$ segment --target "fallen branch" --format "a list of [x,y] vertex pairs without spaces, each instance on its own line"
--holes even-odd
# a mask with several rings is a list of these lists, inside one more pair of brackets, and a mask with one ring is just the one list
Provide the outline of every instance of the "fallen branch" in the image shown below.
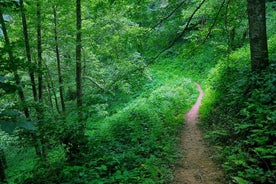
[[91,78],[92,77],[86,76],[81,77],[84,79],[90,80],[89,81],[95,85],[95,86],[101,90],[101,91],[111,93],[109,94],[113,95],[115,94],[111,91],[104,88],[106,87],[103,87],[98,83]]

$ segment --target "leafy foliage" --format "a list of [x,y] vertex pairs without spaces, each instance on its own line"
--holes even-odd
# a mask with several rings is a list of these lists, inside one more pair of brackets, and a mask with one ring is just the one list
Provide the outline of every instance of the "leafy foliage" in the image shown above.
[[[275,122],[276,122],[275,115],[275,92],[276,86],[275,63],[272,63],[269,68],[261,74],[257,74],[249,72],[244,61],[239,61],[244,64],[226,65],[223,61],[216,66],[209,78],[209,83],[210,87],[203,106],[201,110],[204,121],[203,126],[210,131],[207,135],[211,142],[216,145],[220,152],[221,159],[224,168],[228,176],[236,183],[275,183],[276,180],[275,175],[276,158],[275,147]],[[229,57],[237,61],[237,53],[244,53],[239,55],[240,59],[245,54],[246,48],[235,52]],[[211,105],[212,109],[208,110]]]
[[[42,12],[42,66],[38,66],[37,29],[37,3],[31,0],[17,1],[0,0],[0,9],[4,14],[4,22],[10,42],[8,47],[0,28],[0,119],[1,129],[13,134],[0,133],[0,154],[7,157],[7,169],[5,164],[7,179],[9,183],[166,183],[172,182],[178,132],[182,125],[182,117],[197,97],[192,81],[199,81],[206,90],[204,105],[201,109],[204,127],[211,131],[206,136],[216,145],[229,180],[238,183],[275,183],[275,102],[275,25],[275,2],[267,0],[267,27],[269,38],[271,67],[262,74],[249,74],[249,48],[247,44],[248,30],[246,16],[246,1],[234,1],[196,0],[190,1],[168,0],[121,1],[107,0],[81,1],[82,9],[82,55],[83,105],[81,109],[76,108],[75,67],[76,48],[75,5],[74,1],[51,0],[39,1]],[[22,28],[22,11],[26,15],[27,32],[29,36],[30,60],[27,55]],[[38,74],[42,74],[42,99],[36,100],[33,87],[37,88]],[[66,111],[61,110],[61,98],[63,92]],[[84,122],[79,122],[78,110],[82,112]],[[19,2],[23,2],[24,8],[20,13]],[[26,109],[30,111],[28,117],[22,112]],[[14,56],[9,61],[9,54]],[[23,93],[26,99],[21,99]],[[33,81],[30,74],[34,75]]]
[[84,154],[79,166],[72,166],[59,161],[63,158],[54,158],[54,162],[47,166],[43,165],[39,165],[31,171],[31,178],[18,180],[19,183],[33,183],[46,181],[50,183],[62,182],[81,183],[164,183],[172,179],[172,173],[168,172],[176,157],[175,151],[176,137],[178,130],[182,123],[182,118],[183,112],[187,109],[190,104],[189,99],[192,92],[191,84],[188,80],[184,81],[180,80],[167,85],[158,87],[151,93],[146,96],[142,95],[130,103],[124,108],[113,115],[96,123],[91,121],[91,127],[87,132],[89,140],[88,150],[81,152]]

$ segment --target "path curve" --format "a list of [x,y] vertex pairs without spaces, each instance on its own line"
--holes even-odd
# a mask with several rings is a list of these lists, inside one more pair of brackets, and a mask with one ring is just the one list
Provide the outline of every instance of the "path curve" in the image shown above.
[[199,109],[203,95],[203,91],[198,83],[195,83],[199,92],[200,93],[196,102],[191,109],[185,116],[185,126],[181,133],[181,139],[179,147],[182,153],[183,157],[177,162],[176,167],[174,174],[174,184],[223,184],[223,173],[216,165],[212,160],[212,156],[208,148],[203,139],[202,134],[200,130],[197,125],[198,119]]

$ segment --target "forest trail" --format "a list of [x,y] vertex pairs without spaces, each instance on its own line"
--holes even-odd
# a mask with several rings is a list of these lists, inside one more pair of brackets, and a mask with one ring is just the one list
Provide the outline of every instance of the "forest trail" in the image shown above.
[[197,88],[200,93],[198,97],[197,101],[191,109],[185,116],[185,121],[186,123],[184,128],[181,133],[181,139],[179,147],[183,156],[176,164],[176,169],[174,173],[175,177],[174,180],[174,184],[223,184],[223,174],[222,172],[211,159],[212,156],[208,148],[203,139],[202,133],[200,129],[199,129],[197,125],[198,119],[199,109],[203,95],[203,91],[198,83],[196,83]]

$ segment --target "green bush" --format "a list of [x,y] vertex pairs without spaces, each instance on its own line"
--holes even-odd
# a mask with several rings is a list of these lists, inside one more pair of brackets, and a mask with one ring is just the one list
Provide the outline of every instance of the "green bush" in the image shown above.
[[[208,130],[206,137],[218,148],[223,167],[229,179],[236,183],[276,183],[276,158],[275,145],[276,133],[276,115],[275,111],[276,107],[276,68],[273,62],[267,70],[260,74],[252,73],[245,64],[248,61],[244,61],[239,65],[228,65],[223,61],[213,69],[213,74],[210,74],[208,85],[209,85],[201,110],[203,122],[203,127]],[[235,52],[232,58],[238,59]]]
[[191,94],[193,88],[185,88],[181,85],[192,85],[187,82],[185,83],[179,82],[173,85],[167,85],[160,87],[155,90],[147,97],[142,97],[135,100],[122,110],[97,125],[94,129],[102,131],[89,132],[101,142],[95,145],[95,149],[100,150],[96,147],[102,147],[101,158],[101,165],[96,166],[100,169],[101,176],[99,180],[104,183],[159,183],[164,183],[172,178],[172,171],[168,168],[173,162],[176,156],[176,139],[178,130],[183,121],[183,114],[190,104],[187,100]]
[[[183,115],[189,108],[195,100],[196,95],[192,95],[195,90],[194,84],[189,80],[182,78],[177,79],[179,80],[167,78],[164,71],[165,78],[160,79],[158,75],[153,75],[153,82],[152,86],[139,96],[128,103],[116,113],[97,122],[92,118],[87,121],[88,128],[87,133],[88,144],[80,154],[81,158],[77,164],[67,163],[65,157],[63,148],[60,148],[62,154],[55,155],[58,148],[49,150],[49,161],[45,163],[38,162],[33,169],[28,171],[23,176],[16,178],[16,183],[42,183],[46,181],[49,183],[79,183],[83,184],[87,183],[91,184],[108,183],[146,183],[150,184],[161,183],[166,183],[170,181],[173,175],[171,166],[175,161],[177,154],[176,146],[178,133],[183,123]],[[60,127],[62,131],[60,137],[71,132],[63,132],[64,128]]]

